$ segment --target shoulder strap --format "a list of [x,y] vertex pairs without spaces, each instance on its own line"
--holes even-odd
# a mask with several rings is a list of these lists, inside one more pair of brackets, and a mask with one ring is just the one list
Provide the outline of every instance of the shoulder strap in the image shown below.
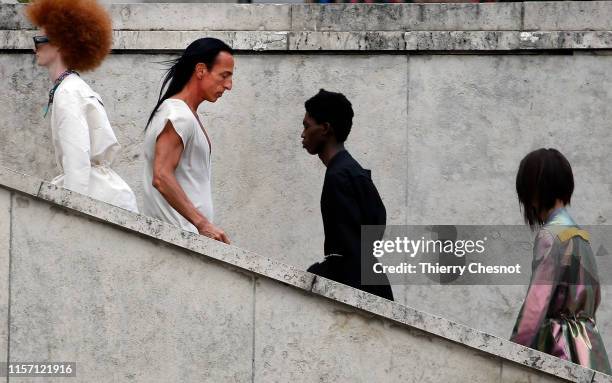
[[558,236],[561,242],[564,242],[576,236],[579,236],[585,240],[588,241],[590,240],[590,236],[588,232],[584,230],[579,229],[575,227],[571,227],[564,230],[559,233]]

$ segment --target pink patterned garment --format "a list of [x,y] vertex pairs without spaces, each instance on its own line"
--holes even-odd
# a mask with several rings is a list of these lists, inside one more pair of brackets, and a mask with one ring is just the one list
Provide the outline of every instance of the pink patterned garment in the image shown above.
[[524,302],[517,319],[511,338],[515,342],[604,373],[611,374],[610,363],[600,334],[596,325],[595,314],[600,303],[601,295],[596,263],[589,241],[589,234],[585,231],[581,231],[563,207],[554,211],[537,235],[534,246],[531,282]]

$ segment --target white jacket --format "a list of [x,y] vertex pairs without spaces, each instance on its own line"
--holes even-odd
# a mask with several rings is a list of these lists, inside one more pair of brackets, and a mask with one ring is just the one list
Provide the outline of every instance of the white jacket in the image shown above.
[[134,193],[123,179],[116,173],[110,167],[120,147],[108,119],[100,97],[77,74],[71,74],[65,78],[56,90],[51,110],[51,125],[53,142],[57,164],[63,174],[55,178],[51,183],[122,208],[137,212],[138,210]]

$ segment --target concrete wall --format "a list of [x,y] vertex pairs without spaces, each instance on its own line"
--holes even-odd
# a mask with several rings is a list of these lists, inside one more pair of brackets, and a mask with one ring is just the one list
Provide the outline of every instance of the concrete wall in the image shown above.
[[[237,245],[303,269],[322,257],[323,236],[319,211],[319,199],[324,168],[316,157],[310,157],[301,149],[300,136],[303,102],[320,88],[345,92],[355,108],[354,129],[346,145],[356,158],[370,169],[387,207],[389,224],[521,224],[513,184],[519,161],[529,150],[544,146],[558,147],[571,161],[577,183],[571,211],[580,224],[610,224],[612,218],[609,123],[612,119],[612,55],[612,5],[608,2],[471,4],[292,6],[118,5],[111,8],[116,25],[116,49],[99,70],[83,76],[101,94],[123,150],[115,166],[141,198],[142,138],[144,125],[158,93],[162,67],[155,63],[169,58],[193,38],[208,35],[223,37],[237,48],[234,88],[215,104],[202,105],[200,112],[213,141],[214,198],[217,222]],[[48,124],[41,116],[49,84],[44,71],[36,67],[29,46],[30,27],[19,14],[20,7],[2,6],[0,75],[8,85],[0,89],[1,140],[0,165],[48,179],[56,175]],[[508,337],[525,293],[526,286],[393,286],[398,302],[464,323],[502,337]],[[610,286],[606,286],[598,319],[608,350],[612,350],[612,311]]]
[[0,325],[10,331],[2,333],[3,352],[9,351],[11,361],[76,361],[76,382],[167,382],[171,381],[238,382],[438,382],[442,381],[469,382],[612,382],[612,378],[473,329],[338,284],[255,254],[188,233],[156,221],[0,168],[0,222],[10,222],[10,230],[3,230],[3,241],[11,244],[10,251],[4,253],[1,268],[4,281],[0,295],[7,310],[0,311]]

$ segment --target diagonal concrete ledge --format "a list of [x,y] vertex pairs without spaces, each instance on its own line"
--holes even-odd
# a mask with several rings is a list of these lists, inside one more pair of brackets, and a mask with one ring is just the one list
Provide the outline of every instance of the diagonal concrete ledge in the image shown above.
[[416,310],[314,275],[263,256],[252,253],[234,246],[225,245],[202,236],[187,232],[152,218],[130,212],[50,184],[41,180],[0,167],[0,187],[31,196],[82,214],[90,218],[167,243],[224,263],[243,271],[252,273],[350,306],[392,321],[457,343],[480,351],[508,362],[516,363],[559,378],[575,382],[612,382],[612,377],[522,346],[431,314]]

